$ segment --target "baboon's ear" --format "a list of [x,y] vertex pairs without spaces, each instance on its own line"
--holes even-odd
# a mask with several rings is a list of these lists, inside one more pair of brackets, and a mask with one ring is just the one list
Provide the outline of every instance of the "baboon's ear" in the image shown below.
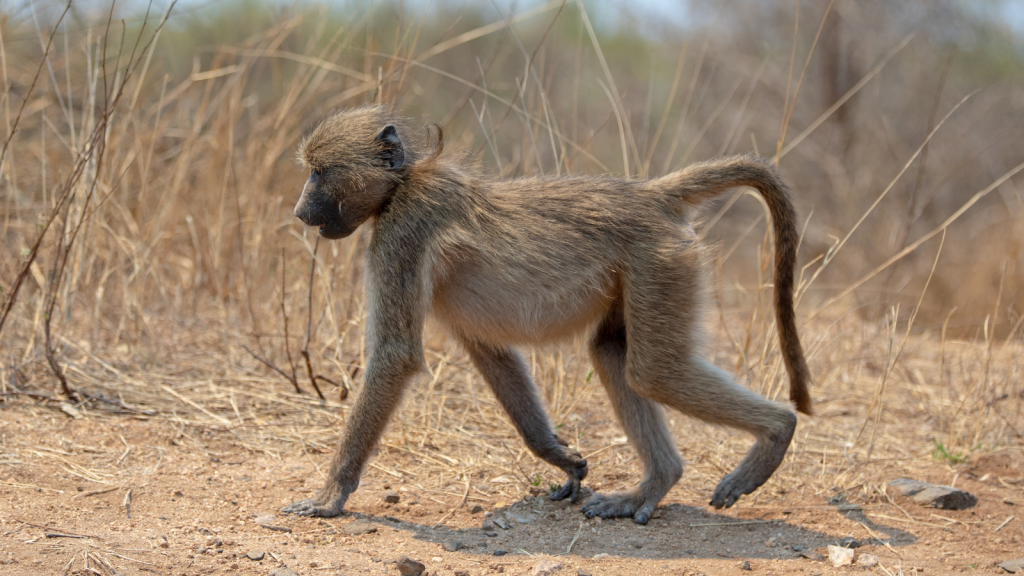
[[386,125],[378,134],[375,139],[381,150],[379,156],[385,166],[390,170],[396,170],[402,167],[404,163],[405,157],[403,145],[394,125]]

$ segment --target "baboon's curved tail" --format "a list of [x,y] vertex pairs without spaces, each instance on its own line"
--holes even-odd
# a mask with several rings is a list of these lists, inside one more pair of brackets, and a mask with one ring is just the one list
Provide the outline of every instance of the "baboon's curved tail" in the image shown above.
[[756,189],[765,200],[771,216],[775,240],[775,305],[781,350],[790,381],[790,397],[799,411],[811,415],[811,400],[808,390],[809,372],[797,331],[793,299],[796,252],[799,239],[795,212],[786,186],[777,176],[769,161],[753,155],[730,157],[698,163],[652,182],[666,193],[696,208],[732,188],[746,186]]

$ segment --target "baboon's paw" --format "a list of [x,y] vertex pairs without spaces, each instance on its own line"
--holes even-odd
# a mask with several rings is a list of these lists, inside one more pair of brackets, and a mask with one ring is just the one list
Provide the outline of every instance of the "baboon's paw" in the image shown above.
[[751,493],[764,483],[765,479],[760,479],[760,475],[749,474],[741,468],[730,473],[724,477],[714,491],[710,504],[717,509],[730,507],[737,501],[740,496]]
[[290,504],[281,509],[283,513],[293,514],[310,517],[335,517],[342,514],[344,505],[347,499],[346,495],[333,496],[325,495],[322,491],[313,498],[304,499]]
[[643,504],[638,495],[631,493],[616,493],[607,495],[596,494],[580,509],[588,518],[599,517],[606,519],[632,517],[636,524],[647,524],[653,512],[653,504]]

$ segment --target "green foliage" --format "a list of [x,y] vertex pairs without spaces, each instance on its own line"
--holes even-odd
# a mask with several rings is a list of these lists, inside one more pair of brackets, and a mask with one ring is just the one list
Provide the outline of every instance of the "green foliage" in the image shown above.
[[951,452],[940,442],[936,440],[933,440],[934,448],[931,453],[932,457],[937,460],[944,461],[956,465],[967,461],[969,457],[965,454],[960,452]]

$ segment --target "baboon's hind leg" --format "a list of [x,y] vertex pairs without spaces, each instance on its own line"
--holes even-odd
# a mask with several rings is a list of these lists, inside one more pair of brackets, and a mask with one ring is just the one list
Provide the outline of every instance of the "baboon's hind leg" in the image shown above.
[[[701,337],[698,312],[702,307],[696,262],[686,262],[687,255],[682,255],[675,266],[661,266],[654,274],[633,276],[627,289],[626,312],[630,328],[627,361],[628,382],[641,395],[713,424],[721,424],[750,432],[756,439],[755,444],[737,468],[723,478],[715,490],[710,503],[716,508],[729,507],[741,496],[752,492],[768,480],[784,459],[797,422],[795,414],[782,405],[770,401],[734,382],[731,376],[698,355],[696,348]],[[675,304],[654,309],[651,302]]]
[[581,508],[588,517],[599,516],[603,518],[630,517],[638,524],[646,524],[651,516],[655,507],[682,475],[683,463],[666,424],[662,408],[656,403],[639,395],[627,385],[625,368],[627,344],[621,306],[619,304],[608,316],[596,331],[590,346],[592,360],[624,431],[643,462],[644,476],[640,484],[633,490],[608,494],[596,494]]
[[[692,357],[684,372],[687,382],[678,384],[686,389],[675,394],[675,398],[666,397],[663,401],[690,415],[715,424],[722,424],[747,431],[756,437],[756,442],[735,470],[723,477],[713,494],[710,504],[718,509],[732,506],[740,496],[751,493],[767,481],[783,461],[793,435],[797,421],[795,414],[778,404],[767,400],[734,382],[729,375],[702,358]],[[666,386],[666,391],[673,391],[675,386]]]
[[551,495],[551,500],[562,500],[567,498],[574,503],[579,499],[581,482],[588,473],[587,463],[578,452],[567,450],[560,439],[554,434],[533,383],[522,360],[517,353],[510,349],[490,347],[484,344],[464,342],[465,347],[474,363],[523,438],[529,449],[540,458],[564,471],[568,477],[567,482]]

